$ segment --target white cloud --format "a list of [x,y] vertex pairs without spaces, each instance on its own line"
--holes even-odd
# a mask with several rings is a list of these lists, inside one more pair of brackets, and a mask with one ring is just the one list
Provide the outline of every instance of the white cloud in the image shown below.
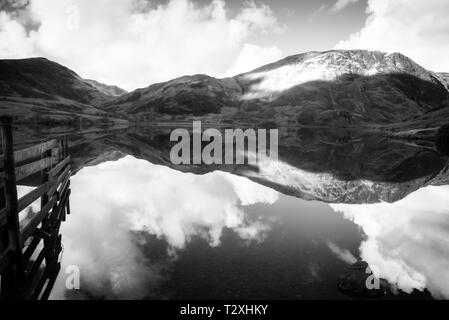
[[[241,59],[235,67],[236,58],[247,55],[250,38],[253,34],[279,31],[279,26],[276,18],[268,6],[250,1],[244,2],[243,7],[233,15],[227,10],[224,0],[214,0],[203,6],[194,3],[190,0],[171,0],[166,4],[150,7],[140,0],[107,1],[71,0],[32,0],[28,9],[33,20],[41,24],[38,29],[27,34],[24,27],[3,11],[0,16],[0,51],[0,57],[15,57],[44,56],[70,67],[84,77],[122,86],[126,89],[133,89],[187,74],[204,73],[216,76],[224,76],[230,68],[246,69]],[[277,56],[276,49],[250,46],[254,57]],[[253,68],[251,63],[247,69]]]
[[400,289],[406,292],[410,292],[414,289],[422,290],[426,287],[437,298],[449,298],[449,226],[448,222],[449,212],[447,201],[449,194],[449,186],[424,188],[395,203],[383,203],[364,205],[330,204],[335,211],[343,212],[346,218],[361,226],[367,238],[360,247],[360,256],[379,272],[379,276],[386,279]]
[[447,56],[449,49],[449,1],[445,0],[414,1],[408,0],[369,0],[367,11],[369,15],[364,27],[358,32],[351,35],[347,40],[339,42],[335,47],[341,49],[369,49],[390,52],[400,52],[408,56],[425,67],[434,71],[449,71],[449,60]]
[[336,243],[329,242],[328,245],[329,249],[341,260],[346,263],[351,264],[355,264],[353,263],[357,262],[357,258],[355,258],[349,250],[340,248],[340,247],[335,244]]
[[226,73],[227,76],[233,76],[242,73],[250,71],[255,69],[266,64],[282,59],[282,53],[280,49],[274,46],[270,47],[262,47],[250,44],[245,44],[237,56],[233,65]]
[[26,32],[24,27],[18,22],[10,18],[10,16],[5,11],[0,11],[0,58],[8,59],[15,58],[19,58],[28,57],[33,55],[33,36],[28,36]]
[[356,3],[361,0],[337,0],[337,2],[332,6],[331,11],[334,12],[338,12],[342,10],[347,7],[347,6],[351,4]]
[[[82,288],[96,294],[106,294],[108,298],[142,298],[161,280],[161,271],[165,266],[149,261],[137,247],[132,232],[143,231],[166,241],[169,247],[169,254],[184,248],[193,236],[203,237],[211,246],[219,246],[224,228],[232,229],[243,241],[262,241],[269,230],[269,226],[256,218],[250,219],[246,216],[240,203],[251,204],[262,202],[271,204],[277,200],[278,193],[270,189],[249,181],[248,179],[217,172],[201,176],[183,173],[128,156],[116,162],[109,162],[93,167],[85,168],[72,177],[71,215],[62,227],[64,250],[62,271],[55,289],[54,298],[62,298],[64,290],[64,270],[67,265],[76,265],[80,268]],[[243,196],[238,192],[244,189]]]

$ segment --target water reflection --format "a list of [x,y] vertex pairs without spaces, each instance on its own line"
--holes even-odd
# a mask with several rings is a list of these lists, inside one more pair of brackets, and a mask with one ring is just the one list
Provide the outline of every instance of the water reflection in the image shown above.
[[213,247],[220,245],[223,229],[232,230],[242,241],[262,241],[269,230],[269,225],[256,217],[248,218],[241,206],[259,203],[271,204],[279,198],[277,192],[244,179],[223,173],[218,173],[201,176],[181,173],[171,169],[132,158],[128,156],[116,162],[107,162],[94,167],[85,168],[72,178],[72,211],[71,222],[64,226],[65,248],[64,263],[78,265],[83,273],[83,284],[88,287],[90,294],[101,296],[124,298],[143,297],[148,289],[160,276],[160,270],[163,266],[154,265],[138,249],[138,233],[143,232],[166,241],[169,255],[175,258],[177,250],[185,248],[186,244],[194,237],[200,237]]
[[448,205],[449,193],[449,186],[424,188],[395,203],[390,204],[384,203],[365,205],[333,204],[329,205],[336,211],[343,212],[345,217],[360,226],[367,237],[360,246],[360,256],[368,262],[379,276],[384,278],[401,290],[409,293],[414,289],[422,290],[426,288],[437,298],[449,298],[449,209]]
[[386,298],[449,298],[449,236],[447,200],[449,196],[449,160],[430,144],[409,143],[388,138],[382,135],[339,130],[284,128],[280,130],[279,163],[261,162],[258,167],[234,166],[171,165],[170,158],[169,128],[151,128],[75,135],[71,137],[71,152],[75,174],[72,178],[71,217],[62,228],[64,243],[63,271],[67,265],[78,265],[81,271],[81,290],[66,292],[62,272],[52,298],[140,298],[162,299],[167,298],[208,299],[212,298],[301,299],[346,298],[337,289],[337,278],[346,272],[348,266],[359,260],[367,261],[375,275],[388,281],[391,291]]
[[376,274],[388,280],[394,290],[412,293],[414,289],[423,290],[427,287],[435,297],[447,297],[448,262],[447,257],[449,235],[445,220],[448,211],[444,202],[449,195],[449,187],[431,187],[423,189],[394,204],[385,203],[360,205],[328,204],[289,197],[244,178],[221,172],[199,175],[181,172],[128,156],[119,160],[85,168],[72,178],[72,214],[69,222],[63,226],[64,248],[63,266],[79,265],[82,275],[82,290],[77,292],[65,292],[64,280],[61,276],[52,298],[307,298],[344,298],[336,289],[336,278],[345,271],[346,266],[361,258],[369,262]]

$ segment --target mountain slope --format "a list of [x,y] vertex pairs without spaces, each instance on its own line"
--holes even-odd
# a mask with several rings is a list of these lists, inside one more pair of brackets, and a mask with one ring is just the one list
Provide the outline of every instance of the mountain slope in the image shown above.
[[84,82],[91,85],[92,86],[97,90],[104,94],[105,95],[109,98],[121,96],[122,95],[128,93],[127,91],[117,86],[113,85],[107,85],[94,80],[86,79],[84,79]]
[[129,93],[105,104],[106,109],[134,115],[151,121],[176,120],[178,115],[189,116],[202,116],[214,121],[245,122],[263,123],[268,121],[280,125],[315,125],[346,126],[356,124],[385,124],[412,120],[434,110],[449,107],[449,94],[441,77],[423,68],[408,58],[398,53],[390,54],[360,50],[345,51],[341,50],[313,52],[296,55],[231,78],[218,79],[202,75],[188,76],[155,85]]
[[449,90],[449,73],[437,73],[437,75],[439,79],[443,84],[446,88],[447,89]]
[[124,95],[105,105],[106,109],[116,112],[121,112],[129,114],[148,113],[163,114],[175,116],[178,115],[202,115],[210,113],[220,113],[222,108],[228,106],[232,106],[239,103],[238,99],[242,89],[234,79],[217,79],[204,75],[195,75],[193,76],[186,76],[171,80],[167,82],[155,84],[143,89],[139,89],[128,94]]
[[73,71],[63,66],[44,58],[32,58],[30,59],[8,60],[0,60],[0,96],[47,99],[50,100],[67,99],[86,104],[98,105],[116,96],[106,90],[98,90],[99,86],[108,88],[98,83],[83,79]]
[[43,58],[30,58],[32,59],[0,60],[0,114],[14,117],[16,121],[33,122],[48,122],[61,123],[78,121],[81,117],[90,122],[115,116],[97,107],[124,92],[120,88],[103,85],[97,82],[83,79],[73,71],[61,65]]

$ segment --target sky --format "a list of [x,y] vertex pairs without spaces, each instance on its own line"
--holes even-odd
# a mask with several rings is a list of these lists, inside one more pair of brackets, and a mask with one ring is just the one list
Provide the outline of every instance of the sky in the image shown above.
[[202,73],[217,77],[230,76],[247,71],[290,55],[314,50],[347,49],[366,49],[390,52],[397,51],[404,53],[428,69],[439,71],[449,71],[449,62],[445,55],[449,50],[449,1],[445,0],[253,0],[240,1],[234,0],[0,0],[0,58],[12,59],[42,56],[71,68],[83,77],[117,85],[127,90],[131,90],[184,75]]

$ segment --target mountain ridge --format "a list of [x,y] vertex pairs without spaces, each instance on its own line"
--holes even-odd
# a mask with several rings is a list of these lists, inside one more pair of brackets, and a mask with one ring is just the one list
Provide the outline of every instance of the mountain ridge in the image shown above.
[[433,110],[449,106],[449,92],[442,75],[427,70],[399,52],[389,54],[378,51],[356,50],[332,50],[321,52],[309,52],[291,56],[242,74],[231,77],[219,79],[201,74],[181,77],[139,89],[119,97],[102,106],[107,110],[135,116],[142,121],[174,121],[179,116],[203,117],[213,122],[227,122],[234,123],[247,120],[259,123],[270,121],[280,125],[305,125],[309,124],[343,126],[362,123],[372,123],[381,124],[411,120]]
[[[94,80],[89,80],[83,79],[74,71],[58,63],[54,62],[42,57],[37,58],[21,59],[10,59],[0,60],[0,68],[1,72],[0,83],[0,96],[12,96],[51,99],[63,98],[72,100],[81,103],[96,106],[115,96],[113,89],[124,93],[126,91],[115,86],[110,86],[102,84]],[[99,88],[103,88],[100,92]]]
[[40,115],[49,116],[51,112],[60,113],[70,121],[70,115],[86,114],[101,118],[118,117],[141,123],[153,124],[162,122],[200,120],[225,125],[253,124],[257,126],[321,126],[340,127],[374,125],[411,124],[415,126],[441,126],[449,108],[449,75],[445,73],[433,73],[402,54],[363,50],[330,50],[308,52],[290,56],[239,75],[220,79],[202,74],[181,77],[128,92],[115,86],[104,85],[94,80],[83,79],[75,72],[61,65],[44,58],[0,60],[0,112],[4,114],[13,113],[23,108],[21,115],[36,114],[35,118],[40,119]]
[[17,122],[60,123],[79,123],[82,118],[84,122],[100,121],[104,122],[108,119],[118,118],[116,116],[100,108],[100,105],[115,97],[115,92],[120,92],[120,88],[101,84],[95,81],[82,79],[76,72],[62,65],[44,58],[17,59],[0,60],[0,115],[13,117]]

